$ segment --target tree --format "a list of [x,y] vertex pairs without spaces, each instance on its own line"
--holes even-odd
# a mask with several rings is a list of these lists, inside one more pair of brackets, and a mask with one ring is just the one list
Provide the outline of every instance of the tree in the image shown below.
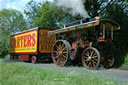
[[7,30],[1,30],[0,32],[0,36],[2,36],[0,39],[0,57],[3,57],[9,53],[9,45],[10,41],[9,43],[10,39],[9,41],[10,37],[10,32]]
[[47,1],[45,2],[41,5],[40,9],[37,10],[37,15],[34,20],[35,24],[35,26],[44,27],[49,28],[53,28],[57,29],[58,28],[62,28],[64,24],[66,24],[72,21],[74,21],[78,19],[79,17],[80,16],[75,17],[70,14],[67,12],[65,12],[61,9],[56,6],[55,3],[51,3]]
[[98,16],[102,16],[102,17],[108,12],[104,10],[107,10],[111,11],[111,8],[115,6],[115,4],[117,4],[121,6],[124,6],[124,2],[126,6],[126,4],[125,0],[86,0],[85,5],[84,3],[85,7],[85,8],[88,12],[89,16],[93,18],[93,17]]
[[128,3],[128,0],[125,1]]
[[4,9],[0,11],[0,37],[1,35],[0,42],[0,56],[2,57],[8,54],[9,53],[9,49],[10,43],[9,45],[10,41],[10,35],[19,31],[22,31],[26,29],[26,23],[23,17],[23,16],[20,11],[15,10],[11,9]]
[[32,0],[28,2],[26,6],[26,10],[25,8],[24,13],[26,15],[26,19],[29,26],[29,28],[31,28],[35,27],[34,20],[34,19],[37,15],[37,11],[40,7],[41,3],[37,3],[36,1]]
[[14,32],[22,31],[28,28],[26,28],[26,23],[24,18],[20,11],[15,10],[11,9],[4,9],[0,11],[0,15],[1,23],[0,24],[1,28],[0,29],[6,29],[10,30],[11,33],[16,33]]

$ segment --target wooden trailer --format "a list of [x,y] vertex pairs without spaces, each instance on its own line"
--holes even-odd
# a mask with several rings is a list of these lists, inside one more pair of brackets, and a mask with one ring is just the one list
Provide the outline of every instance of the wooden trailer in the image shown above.
[[10,55],[11,57],[9,58],[22,61],[31,61],[32,63],[36,63],[37,61],[41,61],[45,59],[47,59],[51,60],[51,54],[53,45],[55,41],[55,36],[49,37],[51,36],[47,36],[48,31],[51,31],[51,29],[46,28],[42,28],[38,27],[33,29],[28,30],[18,33],[11,35],[10,42]]
[[75,64],[82,63],[83,66],[89,69],[94,69],[102,65],[103,66],[106,68],[112,67],[114,63],[114,58],[113,53],[111,50],[111,46],[113,38],[113,31],[121,29],[118,23],[112,20],[106,19],[101,19],[97,18],[91,21],[88,21],[88,19],[85,19],[70,23],[66,25],[64,25],[64,28],[56,30],[50,31],[48,33],[49,36],[51,36],[55,35],[56,37],[56,41],[54,44],[52,51],[52,58],[55,64],[59,66],[63,66],[71,64]]

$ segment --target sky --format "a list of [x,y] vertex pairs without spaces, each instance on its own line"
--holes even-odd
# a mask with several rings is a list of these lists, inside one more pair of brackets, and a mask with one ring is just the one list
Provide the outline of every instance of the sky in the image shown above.
[[[12,9],[16,9],[22,12],[23,12],[23,10],[25,6],[30,0],[0,0],[0,10],[5,9],[3,8],[7,9],[12,8]],[[41,2],[46,1],[44,0],[36,0],[34,1]],[[46,0],[49,1],[53,2],[53,0]]]

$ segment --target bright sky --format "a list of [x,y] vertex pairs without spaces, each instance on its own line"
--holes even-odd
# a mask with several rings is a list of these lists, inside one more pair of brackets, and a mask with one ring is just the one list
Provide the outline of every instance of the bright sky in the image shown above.
[[[0,10],[5,9],[3,8],[9,9],[10,8],[20,10],[22,13],[25,6],[30,0],[0,0]],[[41,2],[46,1],[44,0],[36,0],[34,1]],[[49,1],[53,2],[53,0],[46,0]]]

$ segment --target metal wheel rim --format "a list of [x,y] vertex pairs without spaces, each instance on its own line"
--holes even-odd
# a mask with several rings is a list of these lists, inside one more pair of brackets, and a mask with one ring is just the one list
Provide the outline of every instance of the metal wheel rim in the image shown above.
[[89,69],[93,69],[97,68],[100,62],[100,56],[98,51],[97,50],[97,49],[90,47],[92,48],[89,48],[85,49],[83,53],[82,54],[82,62],[83,66]]
[[32,58],[32,62],[35,62],[35,58]]
[[35,63],[36,61],[36,57],[34,56],[32,56],[32,63]]
[[52,53],[53,51],[52,55],[53,61],[56,65],[60,66],[64,66],[68,58],[68,48],[65,42],[60,40],[56,42],[53,47],[53,49]]

